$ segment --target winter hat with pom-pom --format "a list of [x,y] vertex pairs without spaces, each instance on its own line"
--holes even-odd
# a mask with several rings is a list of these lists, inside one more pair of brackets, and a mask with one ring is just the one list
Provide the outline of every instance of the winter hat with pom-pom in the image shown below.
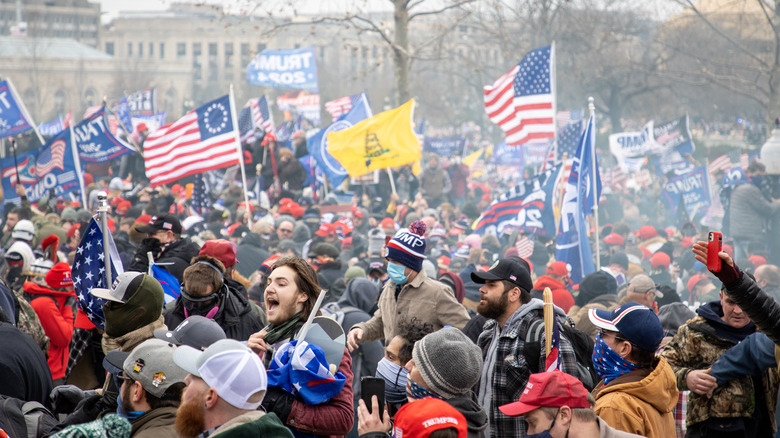
[[428,227],[423,222],[418,220],[409,225],[409,229],[403,229],[398,231],[393,238],[388,241],[386,248],[386,257],[390,258],[407,267],[417,272],[422,271],[422,263],[425,258],[426,242],[424,235]]

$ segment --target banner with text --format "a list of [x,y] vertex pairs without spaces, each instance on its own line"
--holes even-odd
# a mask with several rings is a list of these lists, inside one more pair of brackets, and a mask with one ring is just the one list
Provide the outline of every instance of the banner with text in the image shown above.
[[247,81],[252,85],[281,89],[298,89],[318,93],[318,85],[316,64],[313,47],[290,50],[264,50],[253,60],[247,65]]
[[677,215],[681,197],[685,207],[688,218],[692,219],[698,215],[704,215],[711,204],[711,198],[709,185],[706,173],[706,168],[702,166],[694,169],[684,174],[670,178],[663,188],[662,195],[672,213]]
[[121,156],[136,151],[131,145],[113,135],[109,129],[106,122],[106,111],[104,106],[101,109],[85,119],[73,128],[76,143],[81,161],[85,163],[100,163],[112,160]]

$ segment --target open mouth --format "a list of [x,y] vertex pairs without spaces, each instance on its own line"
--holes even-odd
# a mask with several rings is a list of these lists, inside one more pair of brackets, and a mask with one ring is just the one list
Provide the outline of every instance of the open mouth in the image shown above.
[[275,298],[267,297],[266,300],[266,309],[268,313],[277,309],[279,305],[279,303]]

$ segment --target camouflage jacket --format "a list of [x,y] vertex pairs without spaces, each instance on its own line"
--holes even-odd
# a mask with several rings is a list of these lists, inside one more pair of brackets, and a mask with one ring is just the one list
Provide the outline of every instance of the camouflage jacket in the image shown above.
[[[711,398],[691,392],[689,397],[686,422],[688,426],[705,421],[711,418],[753,417],[756,407],[755,390],[765,391],[766,402],[773,429],[776,429],[774,415],[777,397],[779,380],[777,368],[772,368],[763,372],[761,379],[762,386],[756,389],[750,376],[742,376],[715,389]],[[678,389],[687,390],[686,378],[689,371],[707,369],[727,350],[734,346],[736,342],[718,337],[712,323],[700,315],[680,327],[676,335],[665,347],[661,355],[666,358],[675,373]]]
[[23,291],[21,289],[13,291],[17,311],[16,320],[16,327],[22,331],[30,335],[37,344],[41,347],[42,351],[48,356],[49,339],[45,332],[38,316],[29,302],[24,298]]

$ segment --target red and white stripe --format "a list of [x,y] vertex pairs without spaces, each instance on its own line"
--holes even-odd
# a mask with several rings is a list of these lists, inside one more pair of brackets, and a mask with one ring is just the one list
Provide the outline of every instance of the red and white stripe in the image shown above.
[[534,242],[530,240],[527,236],[523,235],[522,237],[517,240],[515,245],[518,253],[519,257],[526,259],[530,258],[533,253],[534,247]]
[[144,144],[144,157],[146,169],[146,174],[153,186],[169,183],[189,175],[239,164],[238,147],[235,132],[231,129],[202,143],[199,131],[197,114],[196,110],[192,110],[183,117],[174,123],[166,125],[149,135]]
[[506,135],[506,143],[510,145],[518,145],[537,139],[551,138],[555,137],[554,123],[553,98],[552,94],[545,94],[515,97],[514,80],[520,68],[516,65],[507,73],[503,75],[491,86],[485,86],[483,91],[486,111],[490,120],[500,126]]
[[334,120],[342,115],[347,113],[351,110],[352,106],[352,100],[350,96],[345,96],[325,103],[325,108],[328,113],[330,113]]

